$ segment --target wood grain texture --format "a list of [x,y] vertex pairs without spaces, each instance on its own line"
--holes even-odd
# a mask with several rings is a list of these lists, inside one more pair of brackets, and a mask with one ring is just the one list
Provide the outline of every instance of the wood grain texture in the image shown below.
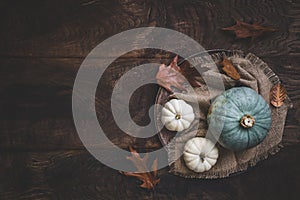
[[[300,6],[298,0],[230,0],[226,1],[214,0],[89,0],[51,0],[41,1],[33,0],[18,2],[5,0],[0,2],[0,155],[0,199],[181,199],[299,199],[300,164],[299,160],[300,128],[300,92],[299,87],[300,79],[299,55],[300,37]],[[167,169],[160,170],[161,182],[154,192],[140,189],[138,180],[123,176],[116,171],[103,165],[87,152],[79,139],[73,123],[71,107],[71,97],[74,80],[80,65],[89,52],[101,42],[117,33],[134,28],[152,26],[169,28],[185,34],[197,41],[206,49],[238,49],[255,54],[263,59],[280,78],[285,87],[294,107],[289,110],[284,132],[283,140],[285,147],[278,153],[242,174],[230,178],[211,181],[190,180],[167,174]],[[111,65],[100,82],[96,99],[99,122],[106,126],[106,133],[114,143],[123,148],[132,145],[136,148],[152,150],[161,147],[158,138],[137,139],[123,133],[115,124],[109,109],[108,99],[117,80],[126,72],[135,66],[149,62],[168,63],[174,54],[159,50],[143,50],[128,52]],[[155,101],[157,86],[149,85],[138,89],[131,99],[131,116],[137,124],[144,125],[149,122],[148,109]],[[237,19],[249,23],[254,22],[279,29],[275,32],[264,35],[252,42],[247,39],[236,39],[234,34],[220,30],[233,24]],[[101,58],[94,58],[96,63]],[[117,106],[123,106],[121,101]]]
[[[139,180],[121,175],[118,171],[109,168],[103,165],[89,154],[87,151],[65,151],[16,153],[0,153],[0,160],[2,164],[0,167],[0,179],[1,183],[0,192],[1,199],[104,199],[108,200],[113,199],[201,199],[270,199],[298,199],[300,194],[299,190],[300,166],[297,153],[300,149],[299,146],[286,147],[275,156],[271,156],[268,160],[260,163],[246,172],[229,178],[214,180],[200,180],[186,179],[165,173],[167,169],[158,170],[158,174],[161,178],[161,183],[153,190],[144,190],[139,188]],[[288,183],[283,181],[288,179]]]
[[84,57],[97,45],[104,40],[113,35],[132,28],[148,26],[162,26],[165,19],[165,14],[163,2],[158,0],[153,1],[151,0],[142,1],[130,0],[96,1],[83,0],[76,0],[58,1],[60,0],[40,2],[32,0],[26,2],[22,2],[15,4],[9,1],[4,1],[1,5],[1,19],[0,24],[4,31],[0,34],[1,42],[0,56],[37,57]]
[[[14,58],[0,61],[1,77],[2,86],[0,92],[3,97],[0,101],[0,110],[2,114],[0,119],[0,148],[13,150],[14,148],[27,150],[42,149],[83,149],[83,146],[76,131],[72,116],[72,90],[77,71],[83,59],[43,59],[18,59]],[[105,72],[100,80],[95,99],[99,122],[109,138],[117,145],[125,148],[131,145],[138,147],[153,148],[161,147],[157,137],[153,137],[146,140],[132,137],[124,133],[115,123],[110,109],[111,105],[110,98],[117,80],[129,70],[144,63],[157,63],[157,70],[159,64],[167,62],[169,60],[155,59],[128,59],[119,59],[110,65]],[[130,102],[129,110],[133,119],[137,124],[145,125],[149,122],[148,110],[154,103],[157,89],[157,85],[145,85],[133,93]],[[124,107],[122,100],[121,98],[115,106],[118,107]],[[101,62],[101,59],[95,59],[94,63]],[[78,95],[85,96],[82,90]]]
[[[130,0],[96,1],[88,3],[78,0],[37,2],[32,0],[14,5],[9,1],[4,1],[1,5],[1,19],[0,24],[3,29],[1,36],[0,56],[38,57],[84,57],[99,43],[113,35],[128,29],[147,26],[156,26],[170,28],[188,35],[197,41],[207,49],[221,48],[228,49],[240,49],[246,52],[251,52],[261,56],[277,56],[286,54],[299,55],[299,8],[296,1],[285,0],[281,1],[249,1],[245,0],[235,1],[200,0],[154,1],[147,0],[143,1]],[[234,24],[234,19],[250,22],[256,22],[262,25],[277,28],[277,32],[265,35],[251,45],[250,40],[236,40],[234,35],[220,29]]]

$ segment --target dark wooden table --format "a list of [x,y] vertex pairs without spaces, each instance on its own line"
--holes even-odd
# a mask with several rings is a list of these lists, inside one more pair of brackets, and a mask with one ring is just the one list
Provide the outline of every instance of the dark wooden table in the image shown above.
[[[298,0],[230,0],[226,1],[216,0],[87,0],[74,0],[16,1],[2,0],[0,4],[0,179],[0,199],[179,199],[299,199],[300,193],[300,114],[300,58],[300,5]],[[285,127],[283,141],[284,148],[277,154],[258,164],[245,173],[229,178],[214,180],[190,180],[168,174],[166,168],[158,171],[162,182],[153,190],[146,190],[139,188],[140,181],[134,178],[126,177],[102,164],[89,154],[79,139],[72,119],[71,98],[73,84],[80,65],[89,52],[98,44],[113,35],[132,28],[148,26],[163,27],[179,31],[193,38],[206,49],[238,49],[255,54],[263,59],[278,74],[286,88],[294,106],[289,111]],[[136,148],[149,150],[162,147],[158,138],[138,139],[128,136],[118,129],[109,110],[109,97],[115,82],[127,71],[137,65],[150,62],[165,63],[170,62],[171,53],[157,50],[138,50],[126,54],[117,59],[107,70],[99,84],[100,93],[96,94],[99,121],[106,127],[106,133],[113,142],[121,147],[126,148],[130,145]],[[142,125],[149,123],[148,108],[154,103],[158,86],[148,85],[136,91],[131,100],[131,114],[136,123]],[[221,28],[233,25],[235,19],[250,23],[255,21],[261,25],[275,27],[277,31],[260,37],[253,42],[249,39],[236,39],[232,33],[222,31]]]

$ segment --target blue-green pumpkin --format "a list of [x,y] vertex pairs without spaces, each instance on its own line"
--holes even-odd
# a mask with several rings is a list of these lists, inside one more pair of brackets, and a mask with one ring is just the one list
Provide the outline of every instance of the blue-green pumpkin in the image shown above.
[[208,119],[210,133],[214,136],[223,147],[236,151],[240,151],[257,145],[262,142],[268,133],[272,123],[272,118],[269,106],[265,100],[253,89],[246,87],[236,87],[225,91],[213,101],[209,111],[207,119]]

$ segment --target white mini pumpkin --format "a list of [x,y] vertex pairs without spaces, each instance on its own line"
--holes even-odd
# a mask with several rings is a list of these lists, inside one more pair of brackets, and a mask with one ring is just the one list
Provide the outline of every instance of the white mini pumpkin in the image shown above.
[[200,137],[196,137],[191,139],[185,144],[183,153],[183,157],[186,165],[189,169],[198,173],[198,172],[202,172],[210,170],[216,163],[217,162],[218,154],[218,150],[214,144],[208,139]]
[[193,121],[195,117],[193,109],[191,105],[187,104],[184,100],[173,99],[167,102],[162,110],[162,116],[161,118],[162,122],[168,130],[175,131],[182,131],[186,129],[190,126]]

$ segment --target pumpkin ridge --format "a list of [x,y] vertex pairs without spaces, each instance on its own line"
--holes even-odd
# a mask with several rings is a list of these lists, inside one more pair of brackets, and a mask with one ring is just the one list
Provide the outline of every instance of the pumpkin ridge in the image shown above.
[[185,130],[186,129],[189,127],[190,123],[186,120],[183,118],[181,118],[180,122],[181,122]]
[[172,100],[168,102],[165,104],[166,109],[172,113],[172,114],[176,114],[176,110],[172,103],[170,102],[176,102]]
[[256,122],[256,125],[266,130],[269,130],[268,125],[267,127],[262,124],[263,123],[258,122],[257,124]]
[[[227,117],[234,120],[235,121],[239,121],[240,119],[239,115],[243,115],[241,113],[237,112],[232,112],[232,110],[231,110],[224,112],[225,108],[223,107],[219,107],[215,109],[211,109],[214,111],[212,113],[208,115],[208,120],[210,120],[210,118],[215,118],[217,116],[226,117],[227,119]],[[219,111],[220,110],[222,111]]]
[[207,171],[211,168],[211,164],[205,159],[203,162],[205,169],[205,171]]
[[255,113],[252,114],[253,117],[255,114],[256,113],[258,112],[256,112],[255,111],[257,108],[259,112],[261,109],[259,109],[257,105],[258,105],[261,100],[260,98],[257,98],[256,102],[254,103],[253,104],[252,112],[253,110]]
[[[236,147],[237,146],[232,146],[232,144],[227,142],[229,141],[227,140],[225,140],[225,143],[224,141],[224,139],[221,134],[222,139],[222,143],[225,144],[226,147],[230,147],[230,149],[238,150],[242,149],[245,145],[245,142],[242,143],[243,139],[242,139],[245,134],[245,130],[241,129],[238,125],[237,127],[234,127],[236,128],[232,130],[236,130],[235,132],[231,131],[231,135],[234,135],[235,139],[240,142],[236,144],[240,144]],[[228,140],[229,136],[228,133],[226,136],[226,137]],[[248,140],[247,143],[248,145]]]
[[[192,165],[190,164],[194,165],[192,163],[196,162],[195,166],[197,167],[197,166],[200,161],[198,160],[201,158],[196,158],[192,160],[191,160],[185,163],[188,165]],[[193,171],[195,169],[194,167]]]
[[180,109],[181,115],[185,115],[191,113],[193,113],[193,107],[189,104],[188,104],[182,100],[180,101],[183,101],[184,106],[185,104],[185,108],[184,110],[182,106],[180,107],[181,111]]
[[184,127],[181,120],[177,120],[178,124],[177,122],[177,130],[180,131],[184,130]]
[[[249,144],[248,143],[248,147],[256,146],[254,145],[255,144],[256,144],[256,143],[261,141],[261,138],[259,137],[259,133],[256,129],[255,127],[253,130],[252,128],[252,132],[254,132],[250,135],[248,136],[255,136],[256,139],[255,142],[253,142],[254,144]],[[253,141],[254,140],[252,139],[249,141]]]
[[[188,141],[187,144],[189,144],[184,147],[184,151],[185,151],[189,152],[198,156],[200,153],[199,149],[194,147],[195,146],[193,142],[192,144],[192,141]],[[193,150],[194,152],[196,148],[197,153],[193,152]]]
[[250,145],[250,134],[252,133],[248,132],[251,130],[247,129],[246,128],[247,134],[247,139],[248,137],[247,146],[248,148]]
[[165,124],[165,127],[169,128],[167,127],[171,126],[176,128],[172,131],[174,131],[179,132],[183,130],[179,130],[178,127],[178,120],[173,119],[175,120],[169,121],[169,123]]
[[189,150],[191,149],[185,149],[185,151],[184,149],[185,153],[190,154],[192,156],[198,156],[200,155],[193,152]]
[[258,129],[262,129],[260,127],[256,127],[255,132],[257,137],[260,142],[264,140],[268,133],[265,135],[261,136],[260,131],[262,131]]
[[205,171],[204,166],[198,164],[201,163],[202,164],[200,160],[200,158],[197,164],[192,170],[194,171],[201,172]]
[[208,153],[210,154],[206,155],[207,160],[208,159],[212,159],[213,160],[218,158],[218,156],[214,156],[210,155],[213,153]]
[[198,147],[198,143],[197,145],[193,139],[192,142],[200,153],[201,153],[201,149]]
[[[236,133],[239,129],[239,127],[237,126],[235,127],[234,127],[229,131],[224,134],[225,133],[221,133],[220,138],[223,134],[226,135],[228,137],[229,136],[230,137],[235,134],[236,134]],[[236,132],[233,132],[234,131]],[[231,133],[232,132],[234,133]]]
[[[254,115],[261,118],[259,119],[269,118],[266,116],[271,115],[271,111],[270,111],[269,107],[264,107],[266,108],[260,109],[260,112],[255,112],[257,113],[253,114],[254,117]],[[262,116],[261,117],[260,116],[260,115],[264,115]]]
[[[260,101],[260,98],[256,98],[255,103],[253,102],[255,101],[248,102],[247,105],[242,105],[245,106],[245,107],[249,105],[249,104],[253,106],[249,107],[251,108],[247,107],[250,109],[246,111],[249,112],[250,112],[256,109],[259,101]],[[245,90],[246,90],[250,93],[251,93],[256,96],[257,95],[259,95],[256,91],[251,88],[246,87],[244,88],[248,88],[243,90],[242,91],[247,98],[249,95],[252,101],[254,99],[248,94],[247,94]]]
[[164,123],[164,126],[167,126],[174,121],[174,119],[169,121],[168,121]]
[[[239,123],[239,121],[235,121],[233,122],[224,122],[224,125],[222,131],[232,131],[232,129],[234,129],[236,125],[237,127]],[[233,125],[233,128],[231,126],[229,125]],[[227,128],[228,126],[228,130]]]
[[162,116],[162,122],[164,125],[168,122],[172,121],[174,118],[175,117],[169,116]]
[[[232,119],[236,121],[240,120],[237,118],[239,117],[234,117],[226,114],[222,114],[225,112],[221,113],[223,112],[217,112],[219,111],[215,112],[215,116],[216,115],[228,118]],[[211,115],[210,114],[210,116],[211,116]]]
[[[257,105],[257,111],[253,113],[253,116],[258,115],[260,115],[266,113],[267,110],[268,112],[268,108],[264,107],[266,108],[260,109],[259,108]],[[254,109],[254,111],[255,111],[255,110]]]
[[[187,114],[182,115],[182,118],[180,118],[186,121],[188,121],[185,119],[189,119],[190,114],[191,116],[194,116],[192,118],[194,118],[195,115],[193,114],[195,113],[191,113]],[[189,123],[190,123],[190,122],[189,121]]]
[[207,141],[207,142],[203,144],[202,150],[202,154],[200,154],[200,156],[205,157],[211,152],[214,146],[209,142],[211,141]]
[[234,105],[237,109],[238,110],[242,113],[244,114],[246,113],[242,110],[241,110],[240,106],[236,104],[233,100],[234,99],[228,98],[228,101]]
[[214,159],[212,159],[208,157],[205,158],[206,162],[207,162],[212,166],[216,163],[215,159],[216,161],[215,157]]
[[263,117],[263,118],[259,116],[256,117],[257,120],[255,121],[260,122],[261,119],[262,121],[265,120],[269,120],[269,117]]
[[174,103],[175,110],[178,111],[175,113],[181,115],[182,113],[182,106],[180,106],[179,102],[183,104],[185,104],[185,102],[181,100],[176,100],[178,101],[174,101],[177,103]]
[[166,108],[163,108],[163,114],[165,115],[166,114],[170,115],[174,115],[177,113],[174,113],[170,110]]

